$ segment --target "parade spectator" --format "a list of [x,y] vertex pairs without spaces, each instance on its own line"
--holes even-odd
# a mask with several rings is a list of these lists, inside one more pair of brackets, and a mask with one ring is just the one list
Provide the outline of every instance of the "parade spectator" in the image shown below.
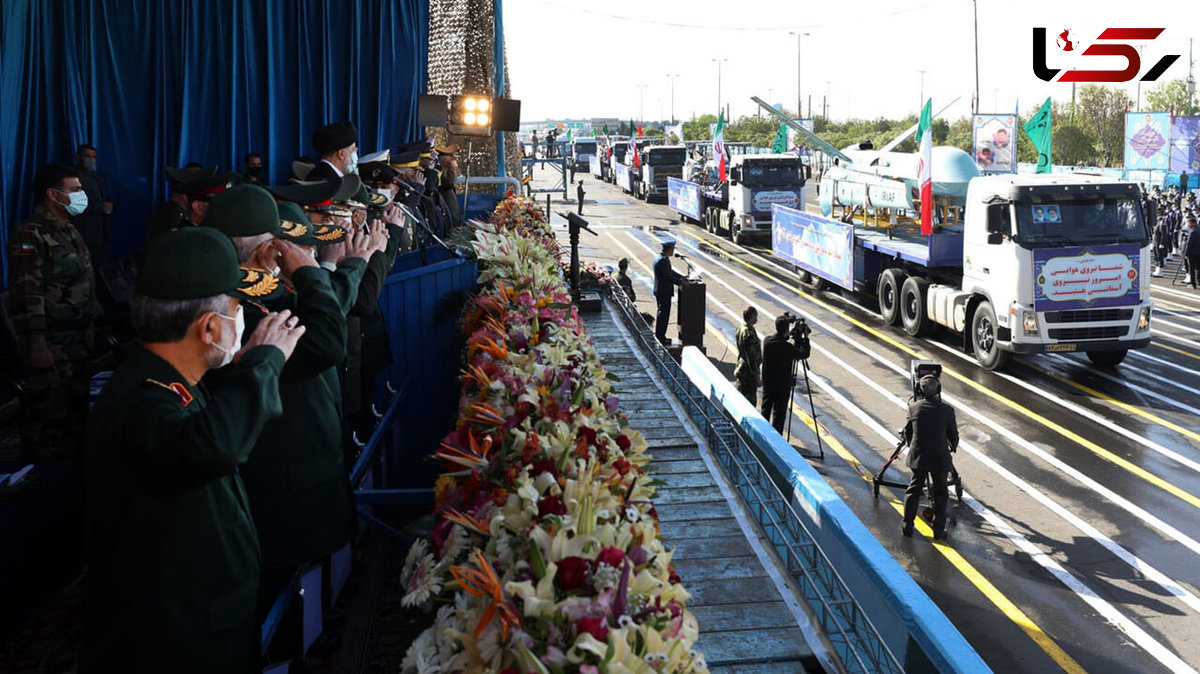
[[108,243],[110,239],[109,218],[114,208],[105,176],[98,171],[98,154],[96,148],[89,144],[82,144],[77,147],[76,164],[83,189],[88,198],[88,205],[84,212],[71,218],[72,222],[83,238],[91,254],[93,265],[100,266],[106,261]]
[[19,357],[26,374],[26,410],[21,430],[25,451],[38,458],[81,455],[81,433],[87,415],[89,358],[94,345],[94,322],[99,313],[91,255],[82,237],[70,220],[86,211],[89,202],[77,169],[56,163],[41,167],[34,177],[35,210],[31,216],[15,228],[9,243],[10,311],[18,342]]
[[87,543],[89,587],[84,671],[144,673],[174,671],[241,673],[259,671],[259,627],[254,610],[259,584],[259,546],[239,473],[265,424],[281,414],[280,374],[305,330],[289,312],[266,315],[242,346],[244,289],[261,299],[262,291],[244,287],[233,246],[218,231],[193,227],[159,236],[146,247],[133,301],[133,325],[139,339],[99,396],[87,435]]
[[618,272],[616,279],[618,284],[624,291],[631,302],[636,302],[636,293],[631,279],[628,275],[629,262],[628,258],[621,258],[618,262]]
[[244,158],[244,170],[242,176],[243,182],[254,184],[262,185],[266,182],[263,176],[263,160],[262,156],[256,153],[247,153]]
[[452,225],[456,225],[462,222],[462,215],[459,209],[459,205],[457,189],[457,180],[460,174],[457,156],[458,146],[454,144],[436,148],[438,156],[438,163],[440,170],[440,179],[438,189],[446,206]]

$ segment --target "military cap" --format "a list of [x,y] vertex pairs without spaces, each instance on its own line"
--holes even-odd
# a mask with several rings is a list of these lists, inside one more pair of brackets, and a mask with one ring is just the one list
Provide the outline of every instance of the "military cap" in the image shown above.
[[292,175],[291,181],[295,182],[304,181],[307,177],[316,167],[316,163],[311,157],[304,156],[291,161]]
[[456,144],[449,144],[451,145],[438,146],[433,149],[441,156],[456,156],[459,146]]
[[662,249],[665,250],[669,248],[674,248],[676,244],[676,239],[669,237],[665,237],[660,240]]
[[319,128],[313,133],[312,140],[315,149],[322,155],[330,154],[358,142],[358,133],[354,123],[347,121],[333,123]]
[[171,191],[180,194],[192,196],[203,196],[212,195],[223,191],[241,182],[241,175],[235,172],[227,172],[218,174],[218,166],[195,168],[179,168],[169,167],[165,169]]
[[230,237],[247,237],[267,233],[279,235],[279,215],[275,200],[269,192],[261,187],[249,184],[240,184],[214,197],[209,205],[204,224],[220,231]]
[[394,168],[415,168],[419,167],[420,152],[417,150],[403,151],[392,153],[388,163]]
[[293,202],[279,202],[281,238],[300,245],[325,245],[339,242],[345,239],[347,233],[344,228],[333,225],[314,225],[299,205]]
[[239,267],[236,251],[229,238],[214,229],[205,227],[189,227],[165,233],[152,239],[146,246],[135,284],[136,291],[145,296],[165,300],[179,300],[200,299],[224,294],[239,298],[261,301],[283,292],[278,279],[266,271]]
[[[296,182],[290,185],[272,186],[266,189],[279,201],[286,201],[296,203],[308,211],[318,211],[327,213],[334,216],[347,218],[351,216],[349,209],[333,203],[335,198],[342,190],[348,176],[344,176],[342,180],[337,180],[310,182]],[[351,184],[359,179],[355,176]]]
[[398,172],[386,162],[372,162],[359,165],[359,174],[362,181],[368,184],[389,184],[395,181]]
[[386,164],[390,155],[390,149],[385,149],[380,151],[362,156],[359,161],[359,167],[365,164],[378,162]]
[[389,197],[369,189],[364,185],[360,184],[359,190],[350,203],[352,204],[356,203],[364,205],[361,207],[383,207],[392,201]]
[[418,152],[418,158],[432,158],[433,143],[428,138],[402,144],[397,149],[397,153]]
[[332,197],[333,202],[348,203],[355,200],[362,186],[361,178],[357,174],[349,173],[342,176],[338,185],[338,189]]

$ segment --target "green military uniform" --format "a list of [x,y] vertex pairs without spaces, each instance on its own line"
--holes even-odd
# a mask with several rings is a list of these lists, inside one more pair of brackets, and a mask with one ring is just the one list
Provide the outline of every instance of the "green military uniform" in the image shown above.
[[[262,552],[263,570],[259,609],[261,616],[299,565],[320,560],[349,542],[353,529],[352,493],[343,467],[340,399],[336,368],[345,354],[346,330],[345,311],[333,291],[331,276],[347,287],[357,287],[367,261],[356,258],[345,260],[332,274],[317,266],[301,267],[292,276],[293,293],[244,309],[248,335],[268,311],[290,309],[307,329],[279,378],[284,417],[267,423],[242,471]],[[281,229],[279,211],[272,196],[257,186],[239,185],[212,199],[206,223],[232,237],[244,237],[271,232],[282,238],[296,240]]]
[[753,405],[757,405],[757,390],[759,374],[762,363],[762,348],[761,341],[753,327],[743,324],[736,333],[736,342],[738,350],[738,358],[734,373],[738,389]]
[[[235,172],[226,172],[218,174],[218,166],[187,169],[168,167],[166,172],[171,192],[178,195],[187,195],[189,199],[209,198],[239,183],[242,177]],[[147,225],[146,243],[163,233],[193,226],[190,210],[169,199],[155,211]]]
[[[190,383],[167,361],[139,343],[113,375],[98,398],[88,429],[87,490],[89,589],[84,671],[134,673],[147,672],[246,673],[258,670],[258,625],[255,612],[260,572],[260,550],[239,471],[266,422],[282,414],[278,378],[285,364],[282,352],[274,346],[260,346],[243,353],[237,363],[207,373],[197,384]],[[234,249],[227,239],[214,231],[197,228],[163,235],[149,245],[137,284],[140,294],[167,300],[192,299],[233,293],[239,277]]]
[[[87,413],[88,387],[88,358],[93,346],[93,323],[100,310],[95,293],[93,268],[89,251],[82,237],[71,222],[57,217],[44,207],[38,206],[32,217],[13,231],[9,250],[12,321],[19,340],[20,355],[27,372],[26,384],[28,407],[23,436],[25,449],[37,456],[75,456],[80,453],[82,432]],[[50,369],[34,368],[32,358],[32,337],[39,333],[44,334],[55,364]]]

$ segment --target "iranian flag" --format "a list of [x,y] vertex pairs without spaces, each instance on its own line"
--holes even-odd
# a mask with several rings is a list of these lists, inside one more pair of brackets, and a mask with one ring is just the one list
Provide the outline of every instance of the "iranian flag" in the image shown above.
[[932,123],[931,98],[925,104],[921,114],[917,135],[920,148],[918,162],[918,183],[920,187],[921,217],[921,235],[932,235],[932,222],[933,200],[931,172],[932,150]]
[[640,168],[641,164],[640,159],[640,153],[638,149],[637,139],[643,136],[642,125],[637,125],[637,134],[636,138],[630,138],[630,147],[633,154],[631,162],[632,166]]
[[727,161],[723,133],[725,126],[725,122],[723,118],[723,114],[719,114],[719,118],[714,129],[712,141],[713,155],[718,162],[718,170],[719,180],[723,182],[727,180]]

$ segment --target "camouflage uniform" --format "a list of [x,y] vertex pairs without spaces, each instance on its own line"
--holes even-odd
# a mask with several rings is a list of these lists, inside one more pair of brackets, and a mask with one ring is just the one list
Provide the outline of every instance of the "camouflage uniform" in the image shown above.
[[738,389],[752,405],[757,405],[757,390],[759,374],[762,364],[762,347],[760,339],[752,326],[744,324],[736,332],[736,340],[738,351],[738,358],[734,373]]
[[[79,455],[88,397],[88,358],[93,346],[93,321],[98,311],[91,258],[82,236],[70,222],[58,218],[39,205],[32,217],[14,230],[10,243],[10,278],[12,319],[19,339],[21,359],[26,371],[28,409],[23,438],[26,450],[39,457]],[[55,363],[51,369],[34,368],[32,356],[32,335],[43,332]]]

